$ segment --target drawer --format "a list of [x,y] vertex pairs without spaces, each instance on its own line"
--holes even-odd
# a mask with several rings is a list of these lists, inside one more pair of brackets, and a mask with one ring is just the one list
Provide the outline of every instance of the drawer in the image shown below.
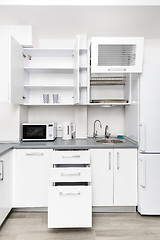
[[52,163],[55,164],[90,164],[90,151],[54,151],[53,154],[53,158]]
[[23,158],[23,159],[25,158],[29,160],[29,159],[44,158],[52,159],[53,157],[53,150],[51,149],[18,149],[17,148],[16,153],[19,158]]
[[53,187],[53,186],[48,188],[48,227],[51,228],[73,228],[88,227],[92,227],[92,187],[90,186],[59,186]]
[[50,182],[91,182],[91,168],[89,167],[82,167],[78,168],[76,167],[72,168],[68,167],[69,168],[54,168],[50,169]]

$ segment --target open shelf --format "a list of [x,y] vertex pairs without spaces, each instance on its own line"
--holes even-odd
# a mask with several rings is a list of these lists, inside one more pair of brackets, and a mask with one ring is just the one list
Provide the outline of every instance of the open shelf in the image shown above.
[[28,53],[31,57],[43,57],[41,56],[46,57],[72,57],[74,52],[74,49],[68,49],[70,48],[66,49],[68,48],[61,49],[45,48],[39,49],[41,48],[26,48],[25,47],[24,52],[27,56]]
[[73,68],[59,68],[43,67],[24,67],[24,71],[25,70],[31,73],[64,73],[62,72],[67,73],[71,73],[69,74],[73,73]]

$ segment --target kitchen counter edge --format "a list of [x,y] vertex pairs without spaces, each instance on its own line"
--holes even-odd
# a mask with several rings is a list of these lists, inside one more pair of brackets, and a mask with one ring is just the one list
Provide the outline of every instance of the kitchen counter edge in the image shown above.
[[23,142],[10,144],[6,143],[1,143],[0,146],[0,156],[1,156],[13,149],[54,149],[58,150],[67,149],[75,149],[79,150],[88,149],[93,149],[116,148],[138,148],[138,143],[128,139],[125,139],[125,143],[115,144],[116,143],[111,144],[107,144],[97,143],[93,138],[81,139],[62,140],[61,138],[57,138],[55,141],[51,142]]

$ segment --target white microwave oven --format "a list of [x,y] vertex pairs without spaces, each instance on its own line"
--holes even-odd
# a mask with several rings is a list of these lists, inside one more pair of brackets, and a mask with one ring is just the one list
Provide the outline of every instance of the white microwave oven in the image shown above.
[[23,123],[22,126],[22,141],[51,141],[55,140],[55,139],[57,135],[57,124],[55,123]]

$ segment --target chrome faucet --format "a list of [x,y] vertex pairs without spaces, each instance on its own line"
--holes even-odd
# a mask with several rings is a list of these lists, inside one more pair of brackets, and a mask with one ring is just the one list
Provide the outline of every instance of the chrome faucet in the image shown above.
[[111,133],[109,133],[109,129],[108,125],[106,125],[105,130],[105,138],[109,139],[108,138],[110,137]]
[[102,124],[101,124],[100,120],[95,120],[94,123],[94,129],[93,134],[93,138],[96,138],[98,135],[96,129],[95,131],[95,126],[96,122],[99,122],[100,124],[100,128],[102,128]]

